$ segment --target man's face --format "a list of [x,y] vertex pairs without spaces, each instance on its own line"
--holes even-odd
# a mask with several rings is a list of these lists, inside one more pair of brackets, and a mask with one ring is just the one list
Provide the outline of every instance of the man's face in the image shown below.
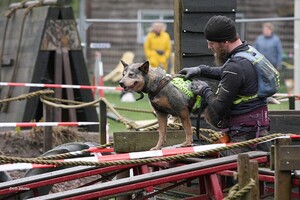
[[214,52],[215,63],[217,66],[221,66],[227,61],[228,57],[228,52],[226,44],[226,42],[219,42],[207,41],[208,43],[208,49],[212,50],[213,54]]

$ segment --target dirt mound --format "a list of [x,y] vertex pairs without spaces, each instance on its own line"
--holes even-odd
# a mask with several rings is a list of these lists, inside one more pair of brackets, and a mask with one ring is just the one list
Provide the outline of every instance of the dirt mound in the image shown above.
[[[4,132],[0,133],[0,151],[1,155],[13,156],[18,157],[36,157],[44,153],[43,150],[43,128],[34,128],[29,130],[17,131],[12,131]],[[53,127],[53,148],[60,145],[71,142],[99,142],[99,133],[81,132],[74,128],[64,127]]]
[[[44,153],[43,150],[43,128],[38,127],[29,130],[15,131],[0,132],[0,155],[19,157],[26,158],[34,158],[39,156]],[[53,148],[60,145],[72,142],[92,142],[99,143],[99,133],[79,131],[75,128],[65,127],[53,127]],[[63,183],[57,184],[52,188],[51,192],[56,192],[68,190],[72,188],[75,188],[96,178],[94,177],[88,177],[84,179],[80,179]],[[16,179],[24,177],[26,171],[24,170],[22,171],[8,171],[8,173],[12,179]]]

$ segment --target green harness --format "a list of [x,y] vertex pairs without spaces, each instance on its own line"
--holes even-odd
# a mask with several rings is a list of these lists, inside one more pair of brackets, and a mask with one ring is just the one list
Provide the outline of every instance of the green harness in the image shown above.
[[200,108],[201,104],[201,96],[197,95],[196,95],[189,89],[189,85],[190,85],[192,81],[190,80],[184,80],[184,79],[180,77],[176,77],[172,79],[170,83],[171,83],[180,90],[191,100],[195,101],[194,105],[193,106],[192,111],[196,111],[195,110]]

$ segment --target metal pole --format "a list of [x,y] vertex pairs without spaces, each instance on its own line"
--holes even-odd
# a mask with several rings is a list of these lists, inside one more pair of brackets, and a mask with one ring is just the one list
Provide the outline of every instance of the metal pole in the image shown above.
[[[300,21],[294,21],[294,94],[299,94],[300,92]],[[295,18],[299,18],[300,16],[300,0],[295,0],[294,3],[294,14]],[[295,104],[295,108],[296,110],[300,110],[300,101],[296,101]]]
[[78,26],[79,32],[80,37],[83,50],[83,53],[86,60],[86,30],[87,30],[86,17],[85,12],[86,8],[86,4],[85,0],[80,0],[79,13],[79,22]]

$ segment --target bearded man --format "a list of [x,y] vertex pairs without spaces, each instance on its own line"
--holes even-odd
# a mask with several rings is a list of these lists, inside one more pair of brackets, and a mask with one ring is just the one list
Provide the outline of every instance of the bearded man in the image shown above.
[[[191,89],[194,93],[202,96],[204,100],[209,106],[218,116],[221,120],[218,125],[222,132],[230,137],[230,142],[239,142],[267,135],[269,127],[269,121],[267,103],[266,98],[261,98],[257,97],[258,87],[258,81],[257,74],[254,67],[250,61],[245,58],[237,56],[233,57],[234,54],[241,51],[248,51],[249,45],[242,41],[236,31],[235,24],[233,20],[225,16],[213,16],[207,23],[204,29],[204,33],[208,43],[208,47],[214,54],[215,62],[218,67],[210,67],[205,65],[201,65],[182,69],[179,73],[185,75],[186,80],[195,77],[204,77],[219,80],[219,87],[215,94],[206,82],[198,80],[192,82]],[[223,152],[223,155],[228,155],[255,150],[269,151],[270,142],[257,145],[235,149],[231,151]]]

